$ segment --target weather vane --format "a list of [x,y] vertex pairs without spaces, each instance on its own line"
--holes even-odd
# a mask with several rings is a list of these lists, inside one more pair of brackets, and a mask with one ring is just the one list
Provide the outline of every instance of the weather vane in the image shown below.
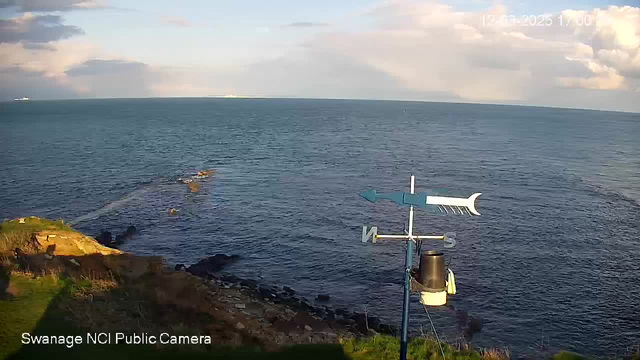
[[414,207],[425,208],[436,208],[444,214],[475,215],[479,217],[480,213],[475,209],[475,201],[482,193],[475,193],[467,198],[461,198],[429,195],[429,193],[415,193],[415,176],[410,175],[410,192],[397,192],[386,194],[378,194],[374,189],[359,193],[362,197],[371,202],[383,199],[390,200],[401,206],[410,205],[408,225],[408,230],[403,234],[392,234],[386,235],[378,234],[375,225],[367,232],[367,226],[363,226],[362,233],[362,241],[366,243],[371,236],[373,244],[379,239],[399,239],[407,241],[405,265],[404,282],[403,315],[402,315],[400,360],[406,360],[407,350],[408,317],[409,309],[410,292],[412,287],[420,293],[420,302],[426,306],[438,306],[446,304],[447,293],[454,295],[456,291],[454,274],[449,268],[445,273],[443,253],[438,251],[427,251],[420,255],[420,266],[417,280],[412,282],[413,242],[425,240],[444,240],[446,249],[455,246],[455,233],[446,233],[442,235],[417,235],[413,233]]

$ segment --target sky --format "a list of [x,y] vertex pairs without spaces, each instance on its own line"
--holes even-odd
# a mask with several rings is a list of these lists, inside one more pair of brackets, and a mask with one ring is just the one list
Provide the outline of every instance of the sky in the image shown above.
[[640,112],[640,0],[501,0],[348,0],[299,1],[137,0],[0,0],[0,101],[26,96],[35,100],[81,98],[237,96],[270,97],[377,99],[513,104]]

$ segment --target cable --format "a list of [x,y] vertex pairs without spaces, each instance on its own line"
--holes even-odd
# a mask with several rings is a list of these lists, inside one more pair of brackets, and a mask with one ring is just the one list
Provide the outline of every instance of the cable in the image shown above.
[[418,256],[419,257],[421,256],[423,247],[423,240],[419,239],[417,242],[417,249],[416,253]]
[[423,306],[430,322],[432,328],[436,337],[439,347],[440,348],[443,360],[445,360],[445,357],[443,349],[436,330],[429,313],[426,305],[423,304]]

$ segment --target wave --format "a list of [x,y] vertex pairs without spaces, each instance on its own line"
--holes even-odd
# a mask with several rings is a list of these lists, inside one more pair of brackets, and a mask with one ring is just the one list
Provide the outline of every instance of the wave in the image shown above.
[[94,220],[111,212],[120,208],[127,203],[143,194],[148,192],[151,188],[147,186],[136,190],[115,201],[112,202],[97,210],[93,211],[81,216],[76,218],[68,223],[72,226],[82,222],[90,220]]
[[640,199],[636,199],[618,190],[615,190],[605,187],[605,185],[590,179],[583,179],[583,181],[586,185],[586,189],[591,192],[612,201],[620,202],[624,202],[635,208],[640,209]]

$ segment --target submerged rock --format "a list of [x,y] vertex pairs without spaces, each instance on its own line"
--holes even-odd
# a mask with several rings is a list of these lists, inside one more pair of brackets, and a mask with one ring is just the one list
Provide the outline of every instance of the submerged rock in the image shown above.
[[258,283],[256,280],[250,279],[245,279],[240,281],[240,285],[245,286],[252,289],[256,289],[258,285]]
[[295,290],[288,286],[283,286],[283,291],[290,295],[295,295]]
[[475,334],[480,332],[482,331],[483,323],[482,319],[477,317],[471,316],[470,316],[468,321],[467,326],[464,332],[465,338],[469,340],[467,341],[471,341],[471,340]]
[[349,314],[349,311],[347,309],[343,308],[339,308],[335,310],[335,314],[340,316],[344,316]]
[[240,255],[234,255],[216,254],[216,255],[200,260],[199,262],[188,267],[186,271],[194,275],[202,277],[207,277],[211,274],[219,271],[226,266],[240,259]]
[[126,240],[134,236],[137,232],[137,230],[135,226],[131,225],[122,233],[116,236],[115,241],[116,245],[120,245],[121,244]]
[[195,193],[199,191],[200,185],[201,184],[195,183],[189,183],[188,186],[190,192]]

